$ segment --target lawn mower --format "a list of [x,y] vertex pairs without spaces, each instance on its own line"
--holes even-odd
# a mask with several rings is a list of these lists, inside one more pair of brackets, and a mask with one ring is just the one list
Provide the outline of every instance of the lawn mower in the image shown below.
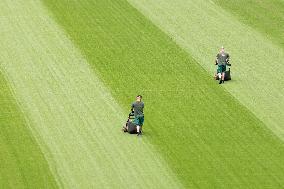
[[[231,80],[230,67],[229,68],[229,69],[225,71],[225,74],[224,81],[227,81]],[[214,78],[215,80],[219,80],[221,75],[222,74],[215,73]],[[225,65],[230,66],[232,65],[228,63]]]
[[135,120],[134,113],[135,112],[131,111],[128,116],[128,118],[125,124],[122,129],[123,132],[128,132],[130,134],[137,134],[137,129],[136,125],[134,121]]

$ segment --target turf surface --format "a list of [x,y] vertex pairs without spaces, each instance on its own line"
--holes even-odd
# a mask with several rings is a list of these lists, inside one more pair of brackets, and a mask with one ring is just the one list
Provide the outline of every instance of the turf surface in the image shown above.
[[[0,188],[115,188],[281,188],[284,184],[284,144],[269,129],[283,138],[283,91],[281,79],[283,71],[283,49],[277,38],[281,39],[281,32],[273,32],[272,27],[265,27],[270,20],[277,27],[278,19],[282,20],[281,13],[277,13],[275,18],[270,14],[263,23],[252,17],[253,24],[240,20],[249,16],[237,8],[228,13],[219,7],[226,7],[220,0],[218,6],[211,1],[169,1],[129,0],[136,9],[124,0],[107,1],[93,0],[78,1],[72,0],[43,0],[46,7],[39,1],[4,0],[0,2],[0,29],[1,57],[0,93],[1,155]],[[221,44],[229,47],[234,59],[240,66],[234,66],[234,81],[223,87],[218,87],[207,72],[216,69],[207,62],[213,62],[217,47]],[[143,137],[123,135],[119,130],[128,112],[130,103],[138,93],[143,95],[146,103],[146,120]],[[252,79],[240,71],[243,66],[252,72]],[[268,70],[265,64],[268,57],[271,62],[281,62],[276,67],[273,63]],[[223,35],[219,35],[215,20],[226,31]],[[271,6],[280,11],[283,9],[273,1]],[[247,10],[254,9],[255,3],[249,3]],[[247,63],[252,61],[257,63],[257,69]],[[272,77],[276,79],[271,82],[266,79]],[[279,75],[273,74],[277,67]],[[223,109],[219,108],[222,103]]]
[[[0,3],[2,17],[1,22],[1,35],[0,39],[1,47],[1,68],[7,77],[19,106],[25,116],[30,132],[25,135],[30,138],[34,137],[46,159],[58,185],[63,188],[180,188],[179,182],[150,143],[127,136],[122,135],[120,129],[125,120],[124,113],[92,70],[80,52],[70,41],[66,35],[57,24],[53,21],[48,12],[39,1],[30,0],[26,1],[11,1],[7,0]],[[9,177],[8,181],[12,188],[44,188],[54,184],[52,179],[43,181],[41,175],[35,176],[36,172],[27,172],[36,170],[38,164],[42,166],[41,173],[45,171],[47,179],[49,174],[45,167],[45,162],[38,162],[31,169],[25,170],[20,161],[11,166],[11,169],[23,169],[23,171],[15,172],[24,176],[29,181],[17,183],[12,183],[12,172],[3,172]],[[31,156],[27,163],[36,160],[41,160],[41,156],[33,158],[37,151],[29,152],[29,148],[36,149],[30,141],[15,147],[17,141],[11,141],[11,147],[15,148],[24,160],[30,152]],[[5,128],[2,135],[11,135],[18,130],[9,130]],[[15,122],[16,127],[21,127],[20,122]],[[12,157],[6,159],[14,163]],[[14,138],[10,136],[7,142]],[[36,186],[37,183],[45,186]],[[12,106],[8,104],[2,107]],[[23,145],[28,147],[23,149]]]
[[40,148],[31,133],[28,125],[25,120],[24,116],[18,106],[18,105],[6,80],[2,74],[2,70],[0,70],[0,128],[0,179],[0,188],[6,189],[25,188],[57,188],[57,184],[49,168],[49,166]]
[[[142,141],[153,145],[185,187],[203,188],[279,188],[284,185],[283,181],[284,149],[283,143],[264,124],[225,90],[216,85],[206,71],[173,41],[125,1],[67,1],[43,0],[56,19],[69,35],[71,39],[82,52],[95,72],[106,85],[125,112],[129,109],[129,104],[133,96],[140,92],[144,97],[146,105],[146,113],[145,134]],[[184,1],[177,1],[176,7],[168,1],[163,3],[159,1],[136,1],[136,5],[144,11],[150,10],[150,19],[155,14],[154,20],[162,29],[167,20],[162,20],[159,13],[167,9],[166,19],[175,14],[185,14],[182,8],[186,7],[194,14],[194,10],[201,14],[206,11],[212,18],[205,21],[210,27],[215,24],[208,22],[215,18],[212,5],[205,8],[204,1],[194,3],[190,10],[191,0],[187,6],[181,6]],[[251,110],[258,110],[268,102],[260,100],[259,90],[249,90],[251,85],[245,82],[241,92],[252,92],[257,108]],[[249,33],[247,40],[253,41],[250,48],[258,44],[254,40],[260,37],[270,49],[277,48],[257,34]],[[196,27],[191,30],[186,26],[189,32],[198,42],[202,36],[208,35],[209,29],[199,33]],[[204,59],[209,60],[209,55],[202,59],[197,54],[193,54],[194,58],[198,57],[202,65],[209,70],[210,66],[205,66]],[[226,89],[232,93],[240,83],[232,81],[232,87]],[[282,96],[280,88],[273,89],[267,86],[272,93]],[[282,100],[277,108],[273,103],[276,112],[281,115]],[[249,98],[237,98],[242,93],[238,92],[234,96],[243,103]],[[176,42],[185,41],[180,35],[174,35]],[[187,43],[198,52],[203,48],[196,48],[196,43]],[[176,29],[179,23],[175,20],[175,24],[165,27]],[[205,48],[214,57],[212,45]],[[204,39],[202,47],[210,45]],[[147,154],[141,153],[141,159],[147,158]],[[220,41],[214,42],[216,49],[219,45]],[[237,25],[247,31],[251,31],[241,25]],[[262,86],[261,80],[254,85]],[[241,32],[236,32],[233,36],[239,36]],[[259,111],[266,113],[271,109]],[[262,70],[257,69],[255,74],[259,77],[257,72]],[[235,20],[233,19],[229,21],[235,24]],[[142,165],[148,162],[144,159]],[[198,19],[195,23],[201,23]],[[282,57],[281,53],[277,57]],[[223,108],[218,107],[222,104]],[[252,104],[247,105],[251,108]],[[185,38],[187,42],[189,38]],[[242,75],[238,77],[246,77]]]
[[254,28],[262,33],[267,37],[277,44],[284,48],[284,0],[265,0],[261,1],[255,0],[237,0],[239,1],[231,0],[213,0],[216,4],[228,11],[238,18],[238,20]]
[[[283,85],[284,63],[284,51],[280,44],[283,39],[283,5],[277,1],[267,1],[242,3],[244,1],[234,1],[238,8],[232,8],[232,10],[244,8],[238,11],[242,18],[241,20],[247,19],[255,22],[251,27],[239,20],[240,18],[235,16],[218,6],[212,1],[201,0],[197,1],[180,0],[172,1],[154,0],[129,0],[129,2],[144,14],[148,18],[172,38],[194,58],[211,75],[215,72],[216,68],[213,64],[220,46],[224,45],[227,50],[231,55],[232,71],[232,81],[223,87],[242,104],[246,107],[280,138],[284,141],[284,129],[283,125],[284,121],[284,89]],[[252,17],[251,13],[244,13],[247,9],[262,10],[261,6],[266,5],[265,9],[268,15],[265,19],[258,20]],[[233,1],[222,1],[225,7],[232,6]],[[276,37],[280,43],[275,43]],[[268,33],[268,37],[262,33]],[[264,27],[269,24],[271,27]],[[259,16],[262,11],[258,11]],[[272,8],[277,6],[277,9]],[[277,13],[273,14],[274,10]],[[259,30],[253,29],[258,28]]]

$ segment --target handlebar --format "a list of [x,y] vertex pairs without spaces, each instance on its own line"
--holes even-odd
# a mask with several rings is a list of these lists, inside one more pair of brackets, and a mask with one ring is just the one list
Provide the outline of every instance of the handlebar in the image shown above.
[[[226,64],[227,66],[231,66],[231,64],[227,63]],[[218,63],[215,63],[215,65],[218,65]]]

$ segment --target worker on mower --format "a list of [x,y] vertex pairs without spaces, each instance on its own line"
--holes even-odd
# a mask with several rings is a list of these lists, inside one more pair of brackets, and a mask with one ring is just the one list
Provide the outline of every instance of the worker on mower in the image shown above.
[[224,83],[225,77],[226,65],[229,65],[229,59],[230,57],[228,53],[226,53],[224,47],[222,46],[219,53],[217,54],[215,62],[215,65],[218,65],[217,71],[217,75],[214,77],[218,77],[219,79],[219,84],[220,84]]
[[132,103],[131,110],[134,111],[135,121],[134,121],[136,125],[137,129],[137,136],[141,135],[142,133],[142,128],[144,121],[144,115],[143,111],[144,107],[144,103],[142,101],[142,97],[143,96],[140,95],[136,96],[136,101]]

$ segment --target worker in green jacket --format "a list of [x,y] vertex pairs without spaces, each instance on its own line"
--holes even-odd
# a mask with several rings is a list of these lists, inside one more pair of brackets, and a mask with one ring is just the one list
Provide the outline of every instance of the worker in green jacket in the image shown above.
[[218,77],[219,75],[219,84],[225,83],[224,82],[226,68],[226,65],[229,64],[229,59],[230,57],[228,53],[226,52],[225,51],[224,47],[222,46],[219,53],[217,54],[216,58],[215,65],[218,65],[217,72]]
[[141,135],[142,133],[142,128],[144,121],[144,112],[143,114],[144,106],[144,102],[142,102],[142,97],[143,96],[139,95],[136,97],[136,101],[132,103],[131,108],[133,112],[134,110],[135,121],[134,121],[137,127],[137,136]]

